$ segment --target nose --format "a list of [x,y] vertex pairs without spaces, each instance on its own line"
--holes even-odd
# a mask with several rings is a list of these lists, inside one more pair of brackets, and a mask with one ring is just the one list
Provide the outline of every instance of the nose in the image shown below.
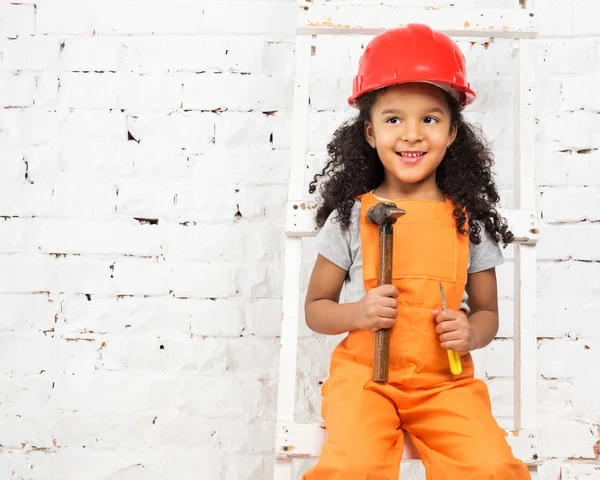
[[404,127],[402,133],[402,140],[408,143],[416,143],[422,140],[421,122],[405,122]]

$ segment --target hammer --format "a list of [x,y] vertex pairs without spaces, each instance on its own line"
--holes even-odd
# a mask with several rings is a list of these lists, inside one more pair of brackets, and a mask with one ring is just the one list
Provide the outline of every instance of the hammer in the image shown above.
[[[379,226],[380,264],[378,279],[378,286],[392,283],[393,237],[393,225],[399,217],[406,213],[404,210],[400,209],[393,203],[379,203],[368,210],[367,215],[367,219],[372,223]],[[379,329],[375,334],[373,372],[373,379],[375,382],[384,383],[388,381],[390,347],[390,328]]]

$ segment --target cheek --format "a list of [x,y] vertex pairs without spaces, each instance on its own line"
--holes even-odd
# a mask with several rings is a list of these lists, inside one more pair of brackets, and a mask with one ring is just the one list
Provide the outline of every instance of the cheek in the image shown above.
[[448,132],[440,129],[440,130],[433,132],[430,138],[431,141],[437,145],[442,146],[445,148],[446,144],[450,141],[450,136]]

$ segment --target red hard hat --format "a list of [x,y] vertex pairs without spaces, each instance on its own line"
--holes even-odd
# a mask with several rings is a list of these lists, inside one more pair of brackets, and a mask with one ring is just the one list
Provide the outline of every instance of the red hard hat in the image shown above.
[[366,48],[360,60],[358,73],[354,80],[352,95],[347,101],[351,106],[355,106],[355,100],[370,91],[394,84],[412,82],[424,82],[431,83],[447,91],[457,98],[461,109],[473,102],[476,95],[470,88],[466,75],[465,59],[457,44],[444,33],[432,30],[429,26],[421,24],[410,24],[405,26],[388,30],[373,38]]

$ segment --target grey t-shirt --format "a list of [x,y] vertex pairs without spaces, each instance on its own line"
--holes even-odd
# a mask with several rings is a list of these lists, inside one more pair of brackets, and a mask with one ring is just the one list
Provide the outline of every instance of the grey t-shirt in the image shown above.
[[[317,241],[317,252],[344,270],[348,272],[345,281],[342,301],[349,303],[361,300],[366,293],[364,288],[362,266],[362,252],[360,234],[360,201],[356,200],[351,213],[351,223],[349,228],[344,231],[341,225],[335,218],[337,214],[336,209],[331,213],[326,222],[316,237]],[[494,241],[482,225],[481,234],[481,242],[478,246],[470,242],[468,273],[475,273],[501,265],[504,261],[499,245]],[[468,296],[465,290],[460,308],[468,312],[469,308],[467,304]]]

